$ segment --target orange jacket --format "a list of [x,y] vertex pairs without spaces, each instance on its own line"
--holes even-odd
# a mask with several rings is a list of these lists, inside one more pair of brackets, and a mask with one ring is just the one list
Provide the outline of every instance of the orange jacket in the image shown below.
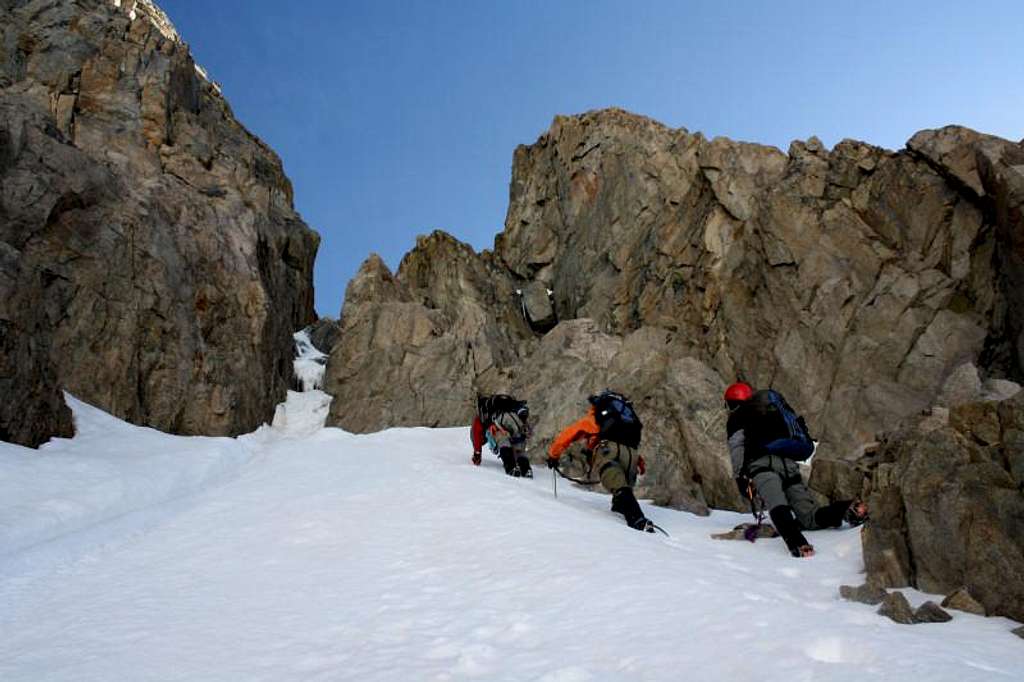
[[549,456],[554,459],[558,459],[563,452],[574,442],[586,438],[586,448],[593,450],[600,442],[599,436],[600,428],[596,422],[594,409],[592,405],[586,415],[562,431],[554,440],[549,448]]

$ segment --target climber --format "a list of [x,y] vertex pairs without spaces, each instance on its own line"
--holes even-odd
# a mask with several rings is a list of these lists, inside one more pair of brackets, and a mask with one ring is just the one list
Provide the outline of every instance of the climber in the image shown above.
[[812,455],[815,447],[803,418],[797,415],[779,393],[770,389],[755,392],[747,383],[737,382],[727,387],[724,396],[729,415],[726,427],[731,463],[741,493],[750,499],[753,508],[755,495],[759,496],[762,506],[767,509],[772,522],[794,557],[811,557],[815,550],[801,531],[840,527],[845,519],[852,527],[867,521],[868,511],[866,504],[858,500],[842,500],[821,507],[802,480],[798,464]]
[[560,456],[575,442],[582,441],[583,450],[592,471],[596,470],[601,483],[612,495],[611,510],[622,514],[630,528],[654,533],[655,525],[645,517],[632,490],[637,475],[646,472],[643,458],[634,452],[640,442],[642,426],[630,402],[622,395],[606,390],[600,394],[589,397],[590,407],[586,415],[562,431],[554,440],[549,449],[548,467],[558,469]]
[[503,465],[506,474],[511,476],[533,478],[532,468],[526,453],[528,439],[530,435],[529,412],[526,402],[504,394],[477,396],[477,411],[471,427],[471,437],[473,448],[472,463],[479,466],[482,460],[481,451],[485,440],[493,452],[497,454]]

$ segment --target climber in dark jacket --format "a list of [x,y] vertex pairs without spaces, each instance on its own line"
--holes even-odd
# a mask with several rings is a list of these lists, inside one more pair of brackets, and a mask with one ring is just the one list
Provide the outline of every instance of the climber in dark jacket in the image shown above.
[[[802,480],[798,463],[813,454],[813,445],[802,418],[794,416],[790,419],[802,433],[796,440],[791,438],[793,429],[783,415],[790,410],[780,395],[769,390],[756,392],[746,383],[738,382],[728,386],[724,396],[730,412],[726,427],[732,468],[742,494],[750,498],[759,495],[774,525],[794,557],[810,557],[815,553],[813,548],[801,531],[840,527],[844,520],[853,525],[859,525],[867,519],[867,506],[858,500],[842,500],[821,507]],[[779,410],[779,401],[786,407]]]
[[482,460],[482,448],[485,441],[501,460],[505,473],[511,476],[532,478],[533,472],[526,452],[528,439],[530,435],[529,410],[526,402],[503,394],[491,396],[477,396],[477,413],[471,426],[471,439],[473,447],[472,464],[479,465]]

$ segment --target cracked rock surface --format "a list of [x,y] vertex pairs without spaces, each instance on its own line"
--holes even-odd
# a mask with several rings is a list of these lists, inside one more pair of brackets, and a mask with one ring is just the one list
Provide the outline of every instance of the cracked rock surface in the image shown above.
[[188,49],[153,2],[82,0],[39,0],[0,5],[0,243],[4,250],[0,300],[24,295],[28,289],[14,281],[31,283],[33,304],[0,307],[0,337],[8,364],[36,369],[13,382],[10,391],[27,409],[0,413],[0,434],[30,446],[69,430],[61,388],[124,419],[174,433],[222,435],[248,431],[271,418],[291,379],[292,332],[314,320],[311,275],[319,237],[304,224],[293,208],[291,186],[276,155],[237,122],[217,86],[202,76]]
[[950,595],[941,605],[981,615],[1004,615],[1024,622],[1024,392],[1004,401],[982,401],[958,405],[950,410],[947,425],[936,426],[914,421],[887,435],[878,452],[863,463],[868,470],[867,486],[871,518],[863,533],[864,559],[869,581],[885,587],[912,586],[926,592]]

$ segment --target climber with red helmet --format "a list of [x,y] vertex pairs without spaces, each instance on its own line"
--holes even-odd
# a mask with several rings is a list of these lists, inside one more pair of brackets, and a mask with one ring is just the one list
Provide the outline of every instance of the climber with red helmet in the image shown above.
[[763,508],[767,509],[773,524],[794,557],[810,557],[815,553],[813,548],[801,531],[840,527],[845,519],[853,527],[867,520],[867,506],[859,500],[841,500],[821,507],[802,480],[798,463],[813,455],[815,447],[803,418],[795,413],[779,392],[770,389],[757,391],[744,382],[736,382],[727,387],[724,396],[729,415],[726,427],[731,464],[741,493],[753,500],[754,495],[759,496]]

